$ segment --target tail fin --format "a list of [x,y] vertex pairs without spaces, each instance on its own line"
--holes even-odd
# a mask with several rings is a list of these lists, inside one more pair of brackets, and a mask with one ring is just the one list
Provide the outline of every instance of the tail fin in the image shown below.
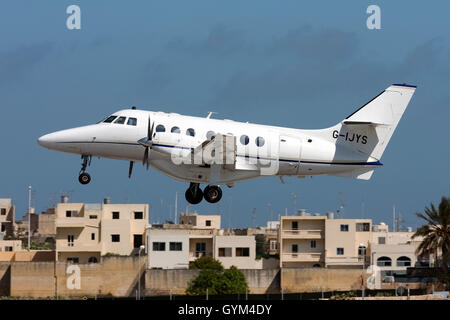
[[337,140],[335,144],[342,145],[379,161],[410,100],[415,92],[416,86],[401,84],[393,84],[370,101],[364,105],[341,122],[341,126],[335,135]]

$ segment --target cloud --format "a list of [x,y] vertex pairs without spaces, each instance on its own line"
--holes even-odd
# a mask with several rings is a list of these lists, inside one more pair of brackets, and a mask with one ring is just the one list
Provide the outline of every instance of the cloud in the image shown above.
[[21,79],[37,65],[43,61],[54,49],[54,44],[51,42],[44,42],[20,47],[12,51],[0,54],[0,83],[14,81]]

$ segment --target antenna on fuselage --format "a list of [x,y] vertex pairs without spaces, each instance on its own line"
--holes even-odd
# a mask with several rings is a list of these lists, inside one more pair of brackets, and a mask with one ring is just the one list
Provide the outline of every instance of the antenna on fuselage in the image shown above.
[[132,108],[132,110],[136,110],[136,106],[132,106],[131,110]]
[[209,119],[210,118],[212,114],[217,114],[217,112],[209,112],[206,118]]

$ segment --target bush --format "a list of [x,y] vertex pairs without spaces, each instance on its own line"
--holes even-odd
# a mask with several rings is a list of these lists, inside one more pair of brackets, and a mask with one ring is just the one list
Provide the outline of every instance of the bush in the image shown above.
[[213,295],[235,294],[248,292],[248,286],[244,274],[234,266],[225,270],[220,262],[210,257],[201,257],[190,264],[190,269],[200,269],[200,272],[196,278],[190,282],[186,292],[189,295],[205,295],[208,288],[208,294]]

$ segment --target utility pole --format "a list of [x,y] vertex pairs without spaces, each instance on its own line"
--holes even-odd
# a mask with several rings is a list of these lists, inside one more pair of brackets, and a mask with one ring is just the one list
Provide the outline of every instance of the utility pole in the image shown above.
[[396,230],[395,226],[396,222],[395,214],[396,215],[395,209],[395,205],[393,205],[393,232],[397,231]]
[[296,192],[292,192],[294,205],[294,216],[297,212],[297,196]]
[[176,191],[175,196],[175,207],[174,211],[175,211],[174,218],[174,222],[176,225],[177,215],[177,206],[178,198],[178,194]]
[[32,188],[30,185],[28,188],[28,250],[30,251],[31,227],[31,192]]

